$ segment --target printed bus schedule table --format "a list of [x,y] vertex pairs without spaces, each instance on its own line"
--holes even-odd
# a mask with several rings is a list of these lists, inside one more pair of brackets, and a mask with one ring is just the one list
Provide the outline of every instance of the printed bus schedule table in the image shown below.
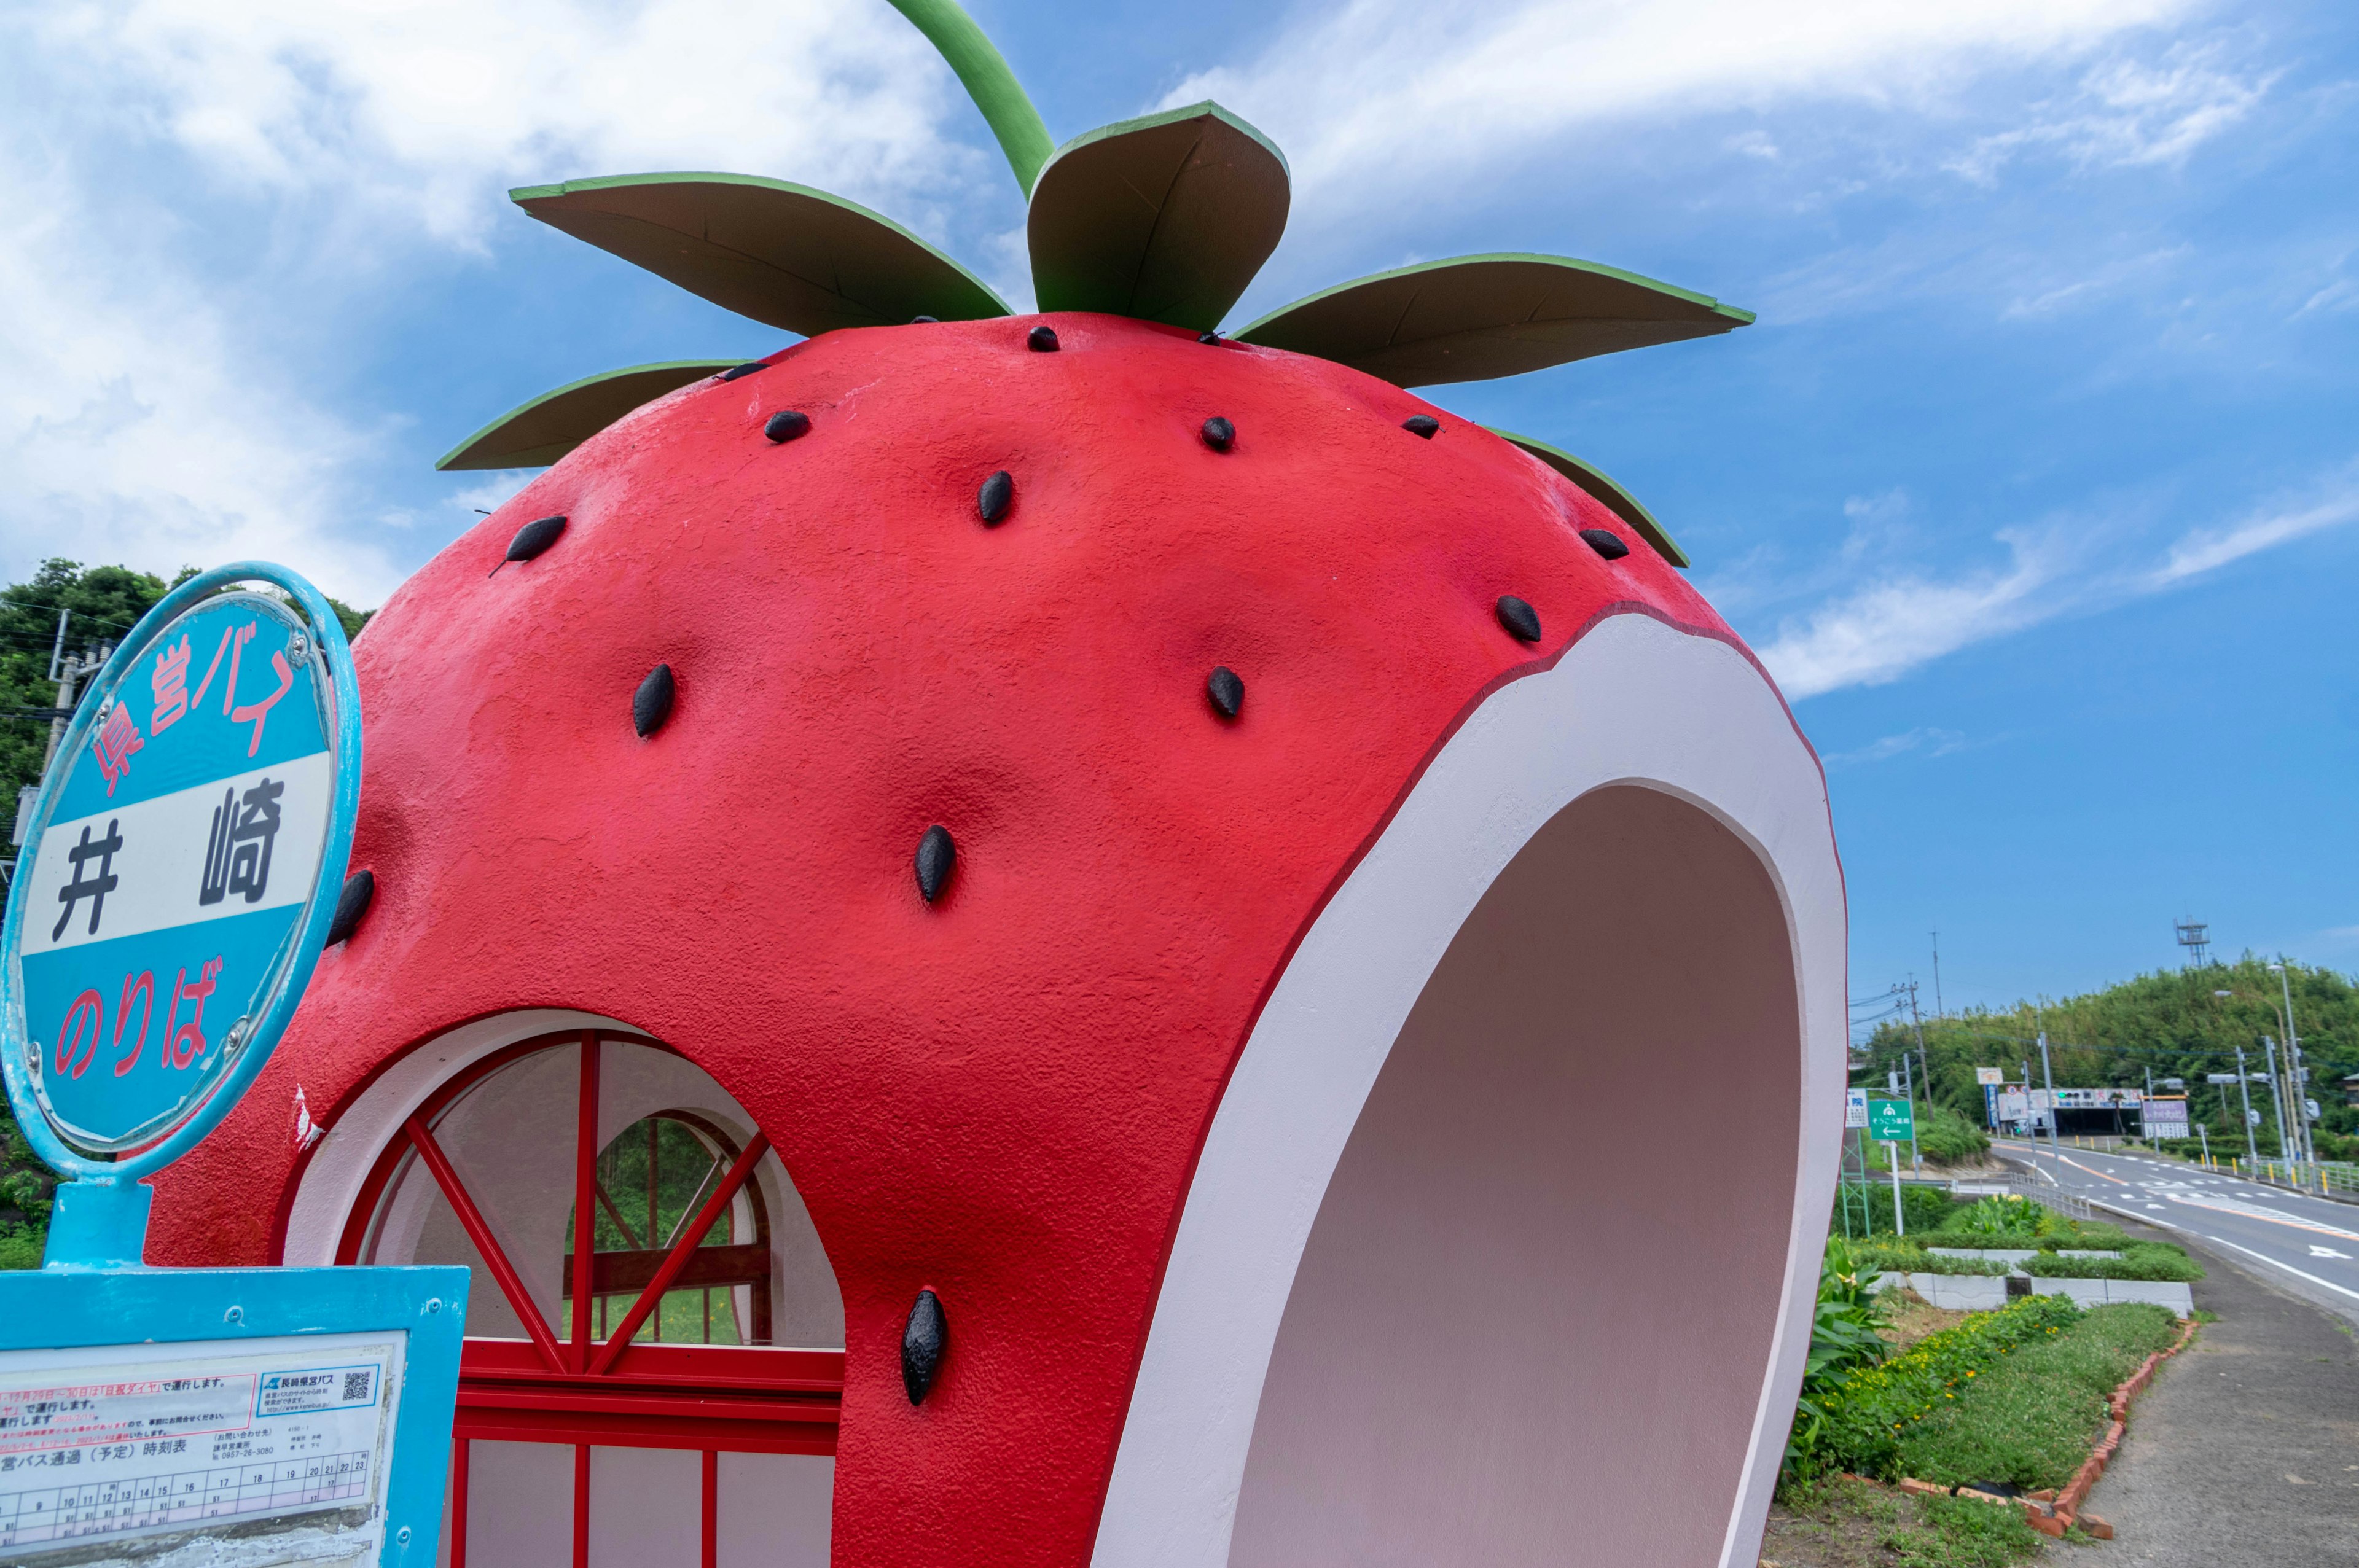
[[402,1336],[379,1334],[295,1336],[0,1355],[0,1560],[38,1562],[45,1553],[108,1541],[201,1530],[222,1522],[292,1521],[375,1507],[383,1485],[381,1456],[400,1379]]

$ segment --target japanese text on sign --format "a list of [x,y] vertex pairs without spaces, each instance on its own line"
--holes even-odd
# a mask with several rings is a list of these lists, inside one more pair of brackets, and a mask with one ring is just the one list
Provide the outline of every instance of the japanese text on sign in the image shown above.
[[341,1522],[358,1525],[380,1506],[403,1348],[400,1336],[336,1336],[0,1354],[0,1553],[17,1553],[234,1526],[244,1535],[270,1521],[304,1521],[349,1510]]

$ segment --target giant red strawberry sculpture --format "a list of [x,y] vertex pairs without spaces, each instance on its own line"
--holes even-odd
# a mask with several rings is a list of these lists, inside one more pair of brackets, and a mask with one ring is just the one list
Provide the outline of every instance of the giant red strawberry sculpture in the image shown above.
[[[158,1186],[155,1262],[468,1260],[478,1264],[447,1561],[1125,1564],[1749,1563],[1806,1350],[1843,1077],[1843,904],[1820,772],[1767,676],[1675,568],[1676,550],[1635,502],[1570,456],[1482,429],[1403,391],[1734,327],[1742,314],[1605,268],[1528,255],[1438,264],[1332,289],[1223,338],[1214,331],[1284,226],[1284,165],[1256,132],[1210,104],[1091,134],[1056,153],[996,55],[953,5],[897,0],[959,68],[1027,187],[1039,315],[1016,319],[951,262],[872,214],[800,187],[720,175],[595,180],[517,193],[532,213],[807,341],[752,364],[640,367],[528,404],[454,453],[456,463],[555,465],[402,588],[357,643],[367,762],[346,918],[259,1093]],[[690,1195],[658,1193],[664,1118],[711,1162]],[[611,1163],[645,1129],[645,1209]],[[673,1314],[701,1288],[702,1337]]]

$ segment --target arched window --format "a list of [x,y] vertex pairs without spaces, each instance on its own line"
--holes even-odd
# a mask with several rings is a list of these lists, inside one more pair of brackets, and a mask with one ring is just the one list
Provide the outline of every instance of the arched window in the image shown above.
[[337,1254],[342,1263],[463,1263],[473,1271],[455,1431],[454,1471],[441,1561],[456,1568],[597,1568],[662,1562],[724,1568],[825,1563],[842,1377],[842,1307],[834,1277],[801,1201],[763,1133],[708,1075],[657,1041],[609,1028],[525,1038],[477,1057],[425,1095],[375,1159],[349,1213]]

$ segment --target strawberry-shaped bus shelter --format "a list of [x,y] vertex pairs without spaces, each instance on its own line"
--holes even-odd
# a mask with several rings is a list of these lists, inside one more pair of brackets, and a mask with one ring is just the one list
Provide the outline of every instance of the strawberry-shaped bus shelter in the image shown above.
[[1474,425],[1408,391],[1733,330],[1750,319],[1711,299],[1597,265],[1542,255],[1468,256],[1345,283],[1223,334],[1223,320],[1284,231],[1288,174],[1266,138],[1212,103],[1103,128],[1056,147],[994,49],[948,0],[897,0],[968,83],[1026,192],[1038,313],[1018,317],[957,263],[875,212],[783,180],[704,173],[586,179],[515,193],[534,216],[800,341],[751,362],[644,365],[557,390],[470,437],[444,466],[548,469],[400,589],[354,646],[367,737],[353,874],[300,1014],[245,1104],[157,1184],[152,1263],[464,1262],[476,1271],[443,1563],[494,1568],[625,1564],[1749,1564],[1806,1353],[1843,1083],[1844,901],[1821,772],[1771,680],[1680,572],[1686,558],[1635,498],[1568,451]]

